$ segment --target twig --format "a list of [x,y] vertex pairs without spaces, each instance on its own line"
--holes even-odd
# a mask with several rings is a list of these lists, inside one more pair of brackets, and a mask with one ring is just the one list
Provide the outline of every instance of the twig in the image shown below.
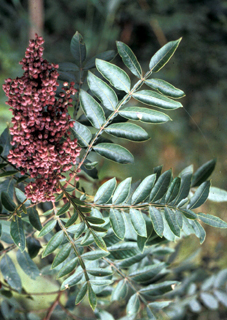
[[45,320],[49,320],[51,316],[51,315],[56,307],[59,303],[59,300],[61,296],[62,292],[61,290],[58,294],[57,298],[55,300],[51,306],[48,310],[47,315],[42,319]]

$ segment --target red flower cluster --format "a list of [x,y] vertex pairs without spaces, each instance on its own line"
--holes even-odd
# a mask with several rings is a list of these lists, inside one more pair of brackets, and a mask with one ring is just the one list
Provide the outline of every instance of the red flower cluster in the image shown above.
[[58,65],[52,64],[42,58],[44,48],[41,46],[44,42],[43,38],[36,35],[35,40],[30,40],[28,49],[26,49],[25,56],[20,63],[24,72],[22,77],[14,79],[6,79],[3,88],[8,98],[7,104],[10,105],[13,116],[12,120],[13,126],[10,131],[13,136],[11,144],[15,147],[10,152],[8,156],[8,160],[19,168],[22,168],[21,174],[29,172],[31,177],[35,179],[27,185],[25,189],[26,195],[33,202],[54,200],[53,193],[60,191],[57,185],[59,178],[62,178],[61,173],[68,170],[76,163],[76,159],[79,155],[81,150],[77,145],[77,139],[71,141],[69,128],[73,126],[70,115],[68,115],[68,107],[72,107],[72,100],[71,95],[75,94],[76,90],[73,83],[65,83],[59,99],[55,97],[58,84],[57,79],[59,75],[57,71]]

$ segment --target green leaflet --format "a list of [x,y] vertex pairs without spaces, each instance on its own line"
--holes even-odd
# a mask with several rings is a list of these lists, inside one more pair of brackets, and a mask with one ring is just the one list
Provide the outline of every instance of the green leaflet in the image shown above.
[[198,214],[198,218],[203,222],[206,224],[207,224],[214,227],[221,228],[227,228],[227,223],[221,219],[215,216],[209,214],[199,213]]
[[107,286],[111,284],[112,282],[113,284],[113,280],[105,279],[91,279],[90,282],[91,285],[100,286]]
[[188,208],[190,209],[194,209],[200,207],[206,200],[208,198],[210,186],[210,181],[205,181],[207,182],[202,183],[198,188],[193,196],[190,200]]
[[152,206],[149,206],[149,213],[155,232],[159,235],[157,236],[161,237],[163,236],[164,226],[162,215],[162,214],[159,210]]
[[21,292],[22,288],[22,286],[21,281],[14,264],[11,258],[6,254],[2,257],[2,258],[0,262],[0,268],[3,278],[6,280],[10,287],[11,287],[18,292]]
[[60,278],[70,273],[75,269],[78,264],[78,258],[76,257],[72,259],[66,264],[62,267],[57,276],[59,278]]
[[66,243],[57,254],[54,259],[54,260],[52,264],[52,269],[56,267],[61,263],[66,260],[70,253],[72,246],[71,248],[71,243]]
[[131,184],[131,182],[132,178],[130,177],[131,178],[127,178],[120,183],[117,187],[113,195],[112,202],[112,203],[116,205],[119,204],[124,203],[127,199],[130,192]]
[[84,273],[83,269],[81,272],[76,272],[72,275],[63,281],[62,285],[61,286],[61,290],[63,290],[67,289],[72,286],[76,285],[82,278]]
[[135,281],[139,283],[146,283],[159,274],[160,271],[166,266],[164,262],[160,262],[162,263],[157,263],[153,265],[147,266],[144,267],[131,273],[129,276],[131,278]]
[[103,75],[103,77],[107,79],[110,83],[112,85],[117,89],[124,91],[127,93],[130,91],[131,83],[130,79],[126,73],[120,68],[108,62],[98,59],[96,59],[96,67],[99,72]]
[[43,252],[42,257],[43,258],[50,254],[56,249],[58,248],[63,240],[64,236],[64,234],[63,230],[61,230],[57,232],[49,241]]
[[149,305],[152,309],[159,310],[163,309],[168,306],[169,306],[170,302],[171,303],[173,302],[170,300],[168,301],[161,301],[153,302],[149,303]]
[[216,202],[227,202],[227,191],[224,190],[219,188],[214,187],[210,187],[210,191],[209,193],[208,200]]
[[163,68],[164,66],[170,59],[173,55],[177,48],[181,40],[181,38],[177,40],[169,42],[166,44],[154,54],[150,61],[149,66],[150,71],[155,72],[157,72]]
[[53,221],[50,221],[43,227],[38,236],[39,237],[41,237],[45,235],[51,231],[53,230],[56,225],[57,220],[56,222],[56,220],[51,220]]
[[140,235],[142,237],[147,237],[147,233],[146,224],[144,219],[143,214],[140,210],[135,210],[137,209],[130,208],[130,209],[129,213],[130,217],[133,227],[139,236]]
[[128,290],[127,282],[124,280],[120,280],[117,285],[114,289],[111,296],[111,301],[120,301],[126,297]]
[[134,161],[133,155],[125,148],[119,145],[111,143],[100,143],[95,146],[93,146],[93,150],[94,150],[102,156],[106,157],[106,158],[114,161],[120,163],[124,164],[133,163]]
[[125,44],[122,42],[118,41],[116,42],[118,51],[124,63],[129,69],[133,74],[139,78],[141,78],[142,74],[142,70],[140,65],[135,55],[131,49]]
[[11,176],[16,174],[17,173],[19,172],[14,170],[15,171],[10,170],[12,171],[8,171],[0,173],[0,178]]
[[70,47],[71,52],[77,63],[79,63],[79,65],[82,65],[82,63],[86,58],[86,47],[84,43],[83,38],[79,32],[76,32],[72,38],[71,42]]
[[114,136],[116,136],[122,138],[123,138],[134,141],[144,141],[149,139],[149,135],[148,134],[144,129],[137,125],[130,123],[114,123],[105,128],[105,132]]
[[90,283],[88,281],[88,297],[89,303],[92,309],[94,310],[96,308],[97,300],[96,295],[92,288]]
[[29,276],[30,278],[35,280],[40,274],[40,272],[36,265],[30,257],[28,253],[25,251],[21,252],[19,249],[16,254],[17,259],[18,263],[25,274]]
[[178,89],[169,83],[163,80],[159,79],[150,79],[145,81],[145,84],[152,88],[152,89],[156,90],[160,93],[172,98],[179,99],[177,98],[181,98],[186,95],[184,93],[182,90]]
[[99,187],[98,191],[97,191],[95,196],[94,199],[94,203],[99,204],[101,204],[108,203],[116,187],[116,178],[112,178]]
[[187,219],[191,219],[193,220],[197,218],[197,214],[192,211],[188,209],[184,209],[182,208],[178,210],[182,213],[183,213],[183,214]]
[[87,221],[93,224],[99,224],[97,225],[101,224],[106,223],[104,222],[106,221],[101,218],[96,217],[92,216],[87,216],[86,219]]
[[179,177],[175,177],[177,178],[174,178],[169,187],[166,194],[165,199],[165,203],[168,203],[174,200],[176,197],[179,191],[180,187],[181,181]]
[[164,123],[171,120],[169,116],[161,112],[153,110],[147,108],[139,107],[125,107],[119,111],[119,115],[128,119],[134,120],[138,120],[144,122],[152,123],[157,124]]
[[100,259],[109,255],[109,252],[106,252],[102,250],[93,250],[95,251],[90,251],[85,253],[81,255],[82,258],[86,260],[91,260],[91,261],[95,260]]
[[173,110],[182,107],[182,104],[179,102],[166,97],[160,94],[150,90],[142,90],[133,94],[133,97],[140,102],[152,106],[167,110]]
[[170,169],[162,174],[161,175],[158,179],[153,188],[151,191],[149,199],[150,202],[154,202],[160,199],[164,196],[168,189],[168,187],[170,183],[172,173]]
[[10,234],[14,242],[19,249],[23,252],[25,248],[26,242],[25,237],[23,224],[22,219],[17,216],[16,215],[12,221],[11,220],[10,230]]
[[212,173],[215,167],[216,163],[216,159],[213,159],[207,162],[197,169],[197,170],[194,174],[192,178],[191,186],[194,187],[198,186],[202,183],[207,180]]
[[102,277],[105,276],[109,276],[113,274],[114,273],[110,270],[102,268],[95,268],[89,269],[88,267],[87,272],[90,274],[94,276]]
[[74,234],[74,238],[75,240],[80,237],[83,232],[85,231],[86,225],[84,221],[81,222],[81,223],[74,225],[70,226],[67,230],[69,231],[67,232],[70,232]]
[[192,226],[194,230],[194,232],[197,238],[198,237],[200,240],[200,244],[201,244],[205,241],[206,235],[206,233],[204,229],[200,224],[198,221],[194,220],[190,221],[190,223]]
[[1,200],[3,205],[6,209],[7,210],[11,212],[14,212],[16,208],[16,206],[13,201],[12,201],[10,196],[7,192],[3,191],[1,193]]
[[143,180],[134,192],[132,196],[132,204],[137,204],[146,200],[148,197],[155,182],[156,178],[156,174],[151,174],[153,175],[150,175]]
[[110,61],[115,57],[116,53],[114,50],[108,50],[103,52],[102,52],[96,55],[87,61],[83,69],[85,70],[89,70],[93,68],[95,68],[95,63],[96,59],[102,59],[100,60]]
[[113,230],[116,235],[119,239],[123,240],[125,235],[125,226],[124,219],[122,215],[122,212],[119,210],[114,209],[110,209],[110,223]]
[[126,311],[128,315],[137,314],[139,311],[140,307],[140,303],[139,298],[137,293],[133,295],[132,295],[129,300],[126,308]]
[[171,230],[176,236],[180,237],[180,228],[177,222],[175,212],[174,212],[170,209],[166,207],[164,208],[165,216],[166,220]]
[[76,305],[80,303],[83,299],[85,296],[87,292],[88,286],[87,282],[85,283],[84,283],[82,287],[80,289],[76,297],[75,302]]
[[36,207],[30,207],[32,208],[28,208],[27,211],[29,219],[29,220],[31,224],[36,230],[40,231],[42,228],[42,224],[41,224],[38,212],[35,208]]
[[2,133],[0,137],[0,146],[1,144],[3,151],[2,149],[1,155],[6,158],[8,156],[9,152],[9,151],[12,147],[10,141],[11,143],[11,136],[9,131],[9,127],[6,127]]
[[[95,244],[101,249],[105,251],[107,251],[106,245],[103,239],[102,238],[102,237],[92,230],[90,230],[94,239]],[[93,229],[95,229],[94,226]]]
[[214,294],[215,296],[218,300],[220,302],[224,305],[223,306],[227,307],[227,294],[225,292],[218,290],[214,290]]
[[116,94],[115,91],[102,80],[90,72],[89,71],[87,79],[88,83],[88,84],[91,90],[95,95],[101,102],[106,108],[112,111],[116,110],[117,105],[118,103],[118,99]]
[[108,247],[108,250],[110,254],[110,258],[112,258],[112,257],[117,260],[123,260],[134,256],[140,253],[139,249],[138,248],[137,243],[131,242],[123,242],[123,243],[112,245],[114,246]]
[[100,129],[103,124],[104,124],[106,120],[103,109],[102,108],[94,98],[85,91],[81,89],[80,92],[80,100],[81,106],[88,120],[89,120],[93,127]]
[[218,302],[216,298],[211,294],[206,292],[201,292],[200,295],[200,297],[204,305],[209,308],[209,309],[214,310],[218,309]]
[[145,288],[140,289],[139,292],[142,294],[147,294],[150,296],[157,296],[162,295],[170,291],[172,291],[175,286],[176,285],[180,282],[177,281],[166,281],[156,284],[152,284],[148,286]]
[[69,210],[71,204],[69,203],[71,202],[66,202],[68,203],[64,204],[62,208],[60,208],[57,212],[57,216],[59,216],[63,214]]
[[74,212],[74,213],[69,219],[65,225],[66,229],[67,228],[73,224],[74,224],[74,221],[75,223],[78,217],[78,213],[75,209]]
[[[16,197],[20,204],[24,202],[23,201],[27,198],[26,197],[23,191],[22,192],[19,188],[15,188],[15,191]],[[31,205],[31,201],[29,200],[28,200],[23,204],[26,206],[27,206]]]
[[180,203],[181,201],[182,200],[188,197],[190,191],[191,183],[192,173],[190,172],[184,172],[181,176],[181,182],[180,189],[177,196],[173,201],[174,202],[170,203],[175,205]]
[[79,145],[82,147],[87,147],[89,144],[92,138],[92,135],[89,129],[88,128],[77,121],[74,121],[73,124],[73,128],[71,128],[71,131],[73,135],[78,141]]

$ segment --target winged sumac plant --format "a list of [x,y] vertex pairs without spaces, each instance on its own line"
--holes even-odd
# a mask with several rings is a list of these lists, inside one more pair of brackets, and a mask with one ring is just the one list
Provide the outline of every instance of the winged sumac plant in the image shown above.
[[[13,115],[12,126],[6,128],[0,138],[1,245],[1,316],[6,319],[15,319],[26,312],[16,297],[33,298],[37,293],[27,292],[18,273],[20,268],[32,279],[37,279],[45,274],[57,279],[58,289],[49,308],[44,312],[48,320],[53,312],[62,319],[65,313],[75,319],[83,314],[81,307],[88,302],[94,311],[93,319],[114,319],[115,313],[106,310],[113,301],[118,301],[121,305],[120,319],[156,319],[164,316],[163,309],[171,316],[180,299],[185,311],[188,304],[193,312],[198,312],[200,304],[197,299],[199,293],[205,307],[210,305],[209,301],[214,301],[215,308],[220,303],[226,305],[226,286],[226,271],[222,271],[206,285],[201,288],[205,290],[213,286],[214,292],[199,292],[194,278],[184,286],[175,280],[166,257],[175,251],[168,245],[194,232],[202,244],[205,239],[205,231],[200,222],[219,228],[227,228],[227,223],[215,216],[202,213],[197,209],[209,198],[214,201],[226,201],[227,195],[226,191],[210,186],[209,178],[215,167],[215,160],[208,161],[194,173],[192,165],[186,168],[177,177],[173,177],[171,169],[163,172],[161,166],[155,168],[141,181],[132,183],[131,176],[118,183],[114,177],[101,185],[92,196],[86,191],[97,185],[97,161],[92,160],[94,153],[120,164],[131,164],[134,157],[128,149],[114,142],[114,137],[140,142],[148,140],[148,134],[142,127],[142,123],[163,124],[172,119],[165,112],[176,110],[182,106],[179,100],[185,93],[164,80],[151,77],[162,69],[176,51],[181,39],[167,43],[151,58],[148,71],[144,73],[136,57],[129,47],[121,42],[117,42],[117,50],[125,65],[133,75],[133,84],[127,72],[110,62],[115,56],[115,51],[106,51],[86,61],[86,48],[81,35],[77,32],[72,39],[70,47],[75,63],[52,64],[43,58],[43,38],[37,36],[30,43],[21,62],[24,73],[22,77],[6,80],[3,86]],[[30,313],[28,319],[40,319],[38,314]],[[68,114],[68,107],[74,107],[73,118]],[[190,295],[192,300],[183,297]]]

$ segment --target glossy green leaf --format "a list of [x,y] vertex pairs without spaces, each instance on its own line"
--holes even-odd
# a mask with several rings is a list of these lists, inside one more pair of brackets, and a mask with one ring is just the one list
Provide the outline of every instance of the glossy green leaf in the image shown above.
[[80,303],[84,298],[87,292],[88,288],[87,282],[86,281],[80,289],[79,292],[78,292],[76,297],[75,302],[76,305]]
[[179,211],[188,219],[192,219],[193,220],[197,218],[197,214],[192,211],[188,209],[183,209],[182,207]]
[[121,182],[117,187],[113,195],[112,202],[112,203],[116,205],[119,204],[124,203],[126,199],[127,199],[130,192],[131,184],[131,182],[132,178],[127,178]]
[[153,72],[157,72],[163,68],[164,66],[170,59],[173,55],[177,48],[181,40],[181,38],[177,40],[169,42],[157,51],[151,59],[149,65],[149,69]]
[[78,264],[78,258],[76,257],[72,259],[62,267],[57,276],[59,278],[60,278],[70,273],[75,269]]
[[134,256],[140,253],[136,243],[132,242],[124,242],[122,243],[113,245],[113,246],[108,247],[108,251],[110,252],[110,257],[112,257],[115,259],[119,260],[123,260]]
[[132,204],[137,204],[142,202],[146,200],[148,197],[155,182],[156,178],[156,174],[152,174],[152,175],[147,176],[140,184],[134,192],[132,196]]
[[27,212],[29,219],[29,220],[31,224],[36,230],[40,231],[42,229],[42,225],[40,221],[40,218],[38,212],[35,208],[36,207],[30,207],[32,208],[28,208]]
[[101,127],[105,122],[106,121],[103,109],[95,99],[85,91],[81,89],[80,92],[80,100],[81,106],[88,120],[89,120],[93,127],[100,129]]
[[226,307],[227,307],[227,293],[223,291],[218,290],[214,290],[214,294],[215,296],[218,300],[220,302]]
[[31,258],[30,258],[29,254],[25,251],[21,252],[22,251],[18,250],[16,255],[18,263],[23,271],[27,275],[32,279],[35,280],[40,274],[40,272],[38,268]]
[[97,225],[105,223],[105,219],[104,221],[103,219],[91,216],[87,216],[86,219],[87,221],[93,224],[99,224]]
[[19,172],[14,170],[15,171],[10,170],[12,171],[7,171],[0,173],[0,178],[11,176],[16,174],[17,173]]
[[208,198],[210,201],[217,202],[227,202],[227,191],[216,187],[210,187],[210,190]]
[[80,237],[85,230],[86,226],[85,222],[83,220],[81,223],[74,225],[68,228],[68,232],[72,232],[74,234],[74,238],[75,240]]
[[65,225],[66,229],[67,228],[73,224],[74,224],[74,221],[75,223],[78,217],[78,213],[75,209],[74,212],[74,213],[69,219]]
[[176,177],[171,183],[167,191],[165,198],[165,203],[168,203],[174,200],[176,197],[179,191],[180,187],[181,181],[179,177]]
[[127,282],[124,280],[120,280],[117,285],[114,289],[111,296],[111,301],[120,301],[126,297],[128,291]]
[[119,115],[124,117],[128,119],[134,120],[138,120],[144,122],[152,123],[157,124],[164,123],[171,120],[169,116],[161,112],[153,110],[147,108],[139,107],[125,107],[125,108],[119,111]]
[[72,275],[68,277],[68,278],[64,280],[61,286],[61,290],[68,289],[68,288],[73,286],[75,285],[82,279],[83,275],[84,272],[82,271],[80,272],[76,272]]
[[77,63],[79,63],[80,66],[85,59],[86,59],[86,47],[84,43],[83,38],[79,32],[76,32],[73,37],[70,44],[70,48],[71,52]]
[[114,273],[110,270],[101,268],[95,268],[89,269],[88,267],[87,272],[93,276],[103,277],[104,276],[109,276],[113,274]]
[[92,225],[91,224],[91,229],[98,232],[107,232],[108,230],[106,228],[98,226]]
[[180,211],[176,210],[175,212],[174,210],[174,213],[176,217],[176,221],[178,225],[180,228],[181,230],[183,226],[183,220],[182,213]]
[[130,298],[126,307],[126,311],[128,315],[133,315],[138,313],[140,308],[140,303],[139,298],[137,293],[133,295]]
[[160,94],[150,90],[142,90],[133,94],[133,98],[134,98],[140,102],[152,106],[167,110],[173,110],[182,107],[182,104],[179,102],[166,97]]
[[56,220],[51,220],[53,221],[50,221],[43,227],[38,236],[39,237],[41,237],[47,234],[51,231],[53,230],[56,225],[57,220],[56,222]]
[[106,108],[112,111],[116,110],[117,105],[118,103],[118,99],[116,94],[114,90],[102,80],[90,72],[89,71],[87,79],[88,83],[90,89]]
[[124,219],[122,215],[122,212],[119,210],[114,209],[110,209],[110,223],[112,228],[114,232],[118,238],[123,240],[125,235],[125,226]]
[[157,310],[161,310],[167,307],[167,305],[168,307],[171,302],[172,304],[172,301],[170,300],[168,301],[161,301],[153,302],[149,303],[149,306],[153,309]]
[[11,211],[9,212],[14,212],[16,208],[16,206],[12,200],[10,196],[7,192],[3,191],[1,193],[1,199],[2,203],[6,210]]
[[180,237],[180,228],[177,222],[175,212],[174,212],[170,209],[166,207],[164,208],[165,216],[166,220],[171,230],[176,236]]
[[113,284],[113,280],[107,279],[91,279],[90,282],[91,285],[100,286],[107,286],[111,284],[112,282]]
[[173,201],[173,203],[174,205],[179,204],[181,200],[185,199],[189,195],[191,183],[192,173],[190,172],[185,172],[181,177],[181,182],[180,189],[177,196]]
[[21,292],[22,288],[22,286],[21,281],[14,264],[11,258],[6,254],[2,257],[2,258],[0,262],[0,267],[1,273],[4,279],[6,280],[10,287],[18,292]]
[[139,283],[146,283],[152,279],[154,277],[165,267],[165,263],[163,261],[162,263],[158,263],[153,265],[147,266],[144,267],[131,273],[129,276],[131,278],[135,281]]
[[137,125],[130,123],[115,123],[105,128],[105,132],[114,136],[118,136],[117,137],[126,139],[134,141],[144,141],[149,139],[149,135],[148,134],[144,129]]
[[118,51],[124,63],[133,74],[139,78],[141,78],[142,74],[142,70],[140,65],[135,55],[131,49],[125,44],[122,42],[118,41],[116,42]]
[[63,230],[61,230],[57,232],[49,241],[43,252],[42,257],[43,258],[50,254],[59,247],[62,242],[64,237],[64,233]]
[[157,296],[162,295],[168,292],[173,290],[174,288],[179,282],[175,281],[165,281],[160,283],[154,284],[152,284],[144,288],[140,289],[139,293],[140,292],[142,294],[147,294],[150,296]]
[[125,71],[111,63],[98,59],[96,59],[96,67],[99,72],[103,75],[103,77],[107,79],[110,83],[112,85],[117,89],[124,91],[127,93],[131,90],[130,89],[131,84],[129,76],[127,75]]
[[210,293],[206,292],[201,292],[200,295],[200,297],[204,305],[208,308],[212,310],[214,310],[218,309],[218,302],[216,298]]
[[181,98],[186,95],[184,93],[182,90],[178,89],[171,84],[163,80],[159,79],[150,79],[145,81],[145,84],[152,88],[152,89],[156,90],[160,93],[165,95],[169,97],[177,99],[177,98]]
[[102,204],[107,203],[110,199],[116,187],[116,178],[112,178],[99,187],[99,188],[94,198],[94,203],[98,204]]
[[90,283],[88,281],[88,297],[89,303],[92,309],[94,310],[96,308],[97,300],[96,295],[92,288]]
[[93,57],[87,61],[83,69],[85,70],[89,70],[90,69],[95,68],[95,60],[98,59],[104,60],[106,61],[110,61],[115,57],[116,53],[114,50],[107,50],[109,51],[105,51],[98,54]]
[[155,231],[159,237],[163,237],[164,225],[163,219],[162,217],[162,213],[156,208],[152,206],[149,206],[149,213],[151,220],[152,223]]
[[87,260],[91,261],[100,259],[105,257],[109,255],[109,252],[106,252],[102,250],[93,250],[95,251],[90,251],[83,254],[82,255],[81,257],[86,260]]
[[3,150],[1,153],[2,156],[6,158],[8,156],[9,152],[9,151],[12,147],[10,141],[11,143],[11,137],[8,125],[6,129],[5,127],[5,130],[1,133],[0,140],[0,145],[2,146]]
[[172,172],[171,174],[171,170],[169,170],[165,172],[160,176],[155,184],[155,185],[151,191],[149,199],[150,202],[154,202],[158,200],[164,196],[168,189],[170,183]]
[[188,208],[190,209],[194,209],[199,207],[207,200],[209,193],[210,185],[210,181],[205,181],[200,185],[193,196],[190,200]]
[[115,320],[112,315],[108,312],[104,310],[100,309],[97,314],[100,320]]
[[72,248],[71,243],[66,243],[60,250],[55,257],[53,262],[52,265],[52,269],[56,267],[61,263],[66,260],[69,255]]
[[[15,188],[15,192],[16,196],[17,199],[20,204],[24,202],[25,199],[26,201],[26,197],[25,193],[18,188]],[[31,204],[31,202],[28,198],[27,200],[24,204],[26,205],[24,206],[30,206]]]
[[207,224],[214,227],[221,228],[227,228],[227,223],[221,219],[215,216],[209,214],[199,213],[198,214],[198,218],[203,222],[206,224]]
[[195,235],[200,239],[200,244],[201,244],[205,241],[206,235],[206,233],[204,229],[200,224],[198,221],[194,220],[190,222],[194,230]]
[[204,164],[200,167],[198,169],[194,174],[192,178],[191,186],[194,187],[198,186],[202,183],[207,180],[214,170],[216,163],[216,159],[212,159]]
[[74,121],[73,124],[73,128],[71,128],[71,131],[75,139],[76,138],[78,142],[78,144],[82,147],[87,147],[89,144],[92,138],[92,135],[89,129],[84,125],[83,125],[77,121]]
[[11,221],[10,230],[10,234],[14,242],[18,248],[22,251],[24,251],[26,243],[24,229],[23,223],[21,218],[17,216],[14,216],[13,220]]
[[67,203],[63,205],[64,206],[60,208],[57,212],[57,216],[59,216],[63,214],[69,210],[71,204],[69,203],[71,202],[67,202]]
[[120,163],[124,164],[133,163],[134,161],[133,155],[125,148],[119,145],[111,143],[100,143],[95,146],[93,146],[93,149],[102,156],[106,157],[106,158],[114,161]]
[[105,243],[101,236],[97,234],[97,233],[92,230],[91,231],[91,232],[93,236],[95,244],[101,249],[105,251],[107,251],[107,248]]
[[135,210],[137,209],[130,208],[130,209],[129,213],[132,224],[134,228],[138,235],[140,235],[142,237],[147,237],[147,233],[146,224],[144,219],[143,214],[140,210]]

